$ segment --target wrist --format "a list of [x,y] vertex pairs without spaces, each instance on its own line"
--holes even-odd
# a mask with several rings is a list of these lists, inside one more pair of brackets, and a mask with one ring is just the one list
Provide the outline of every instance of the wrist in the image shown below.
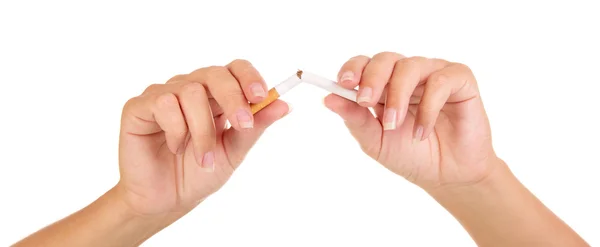
[[455,185],[440,187],[427,192],[455,217],[471,236],[479,246],[589,246],[571,229],[538,200],[513,174],[504,162],[498,159],[496,164],[490,164],[493,169],[487,176],[476,183],[461,186]]
[[164,216],[157,215],[153,216],[145,216],[137,213],[131,209],[124,199],[123,194],[119,187],[115,186],[104,194],[98,200],[93,203],[96,210],[97,215],[104,218],[104,222],[110,233],[108,234],[115,242],[116,246],[126,246],[139,245],[162,229],[165,221]]
[[110,219],[111,233],[112,239],[119,239],[115,246],[138,246],[154,235],[180,218],[188,212],[168,212],[150,215],[146,214],[141,214],[129,205],[127,200],[126,191],[118,184],[102,195],[95,203],[98,213],[104,217]]
[[106,197],[105,201],[110,201],[111,206],[106,206],[115,211],[121,225],[126,229],[138,235],[140,239],[140,243],[151,237],[153,235],[170,225],[189,212],[192,208],[153,214],[147,214],[141,213],[131,206],[131,205],[127,198],[127,193],[121,185],[117,184],[102,197]]
[[512,186],[520,184],[504,161],[499,158],[495,158],[489,160],[485,166],[489,168],[488,172],[480,179],[471,183],[465,184],[449,184],[427,189],[424,190],[437,200],[455,199],[473,197],[473,196],[492,195],[507,186],[512,185]]
[[17,243],[13,246],[87,246],[91,247],[98,246],[138,246],[151,236],[164,227],[164,221],[157,217],[142,217],[131,211],[127,205],[120,197],[118,188],[113,188],[86,207],[53,224],[46,227],[31,235]]

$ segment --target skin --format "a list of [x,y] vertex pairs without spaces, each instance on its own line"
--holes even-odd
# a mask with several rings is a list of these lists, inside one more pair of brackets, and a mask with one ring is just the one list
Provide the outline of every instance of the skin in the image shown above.
[[[359,88],[358,104],[335,95],[325,97],[325,106],[340,116],[365,153],[393,172],[420,186],[456,218],[479,246],[590,246],[547,208],[517,180],[505,163],[494,153],[488,121],[473,74],[467,66],[442,60],[419,57],[407,58],[398,53],[384,52],[371,57],[359,56],[349,59],[339,71],[339,83],[348,88]],[[164,84],[150,86],[139,96],[128,101],[123,109],[119,155],[121,179],[113,188],[87,207],[27,237],[12,246],[137,246],[190,211],[225,183],[266,128],[289,112],[287,104],[278,100],[253,116],[249,112],[249,103],[259,103],[266,95],[266,86],[261,76],[247,60],[236,60],[227,65],[202,68],[189,74],[175,76]],[[232,124],[227,128],[226,119]],[[369,107],[377,114],[371,114]]]

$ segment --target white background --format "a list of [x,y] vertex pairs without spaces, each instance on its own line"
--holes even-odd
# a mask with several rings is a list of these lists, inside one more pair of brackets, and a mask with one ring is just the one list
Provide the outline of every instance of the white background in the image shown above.
[[[118,181],[117,147],[120,111],[125,100],[140,93],[151,83],[162,83],[172,76],[210,65],[223,65],[236,58],[248,59],[258,68],[271,87],[300,68],[333,79],[346,59],[359,54],[371,55],[383,51],[395,51],[408,55],[438,57],[467,64],[475,71],[491,121],[496,152],[508,163],[519,178],[548,206],[593,245],[600,245],[598,230],[600,215],[598,168],[600,164],[599,73],[598,7],[581,2],[547,3],[460,1],[300,1],[194,1],[184,4],[169,0],[159,4],[148,1],[2,1],[0,5],[0,201],[0,245],[5,246],[89,204]],[[468,235],[450,215],[423,192],[366,157],[348,133],[341,120],[321,104],[326,92],[308,85],[301,85],[283,98],[294,106],[294,112],[268,130],[229,182],[194,211],[146,242],[147,246],[474,246]]]

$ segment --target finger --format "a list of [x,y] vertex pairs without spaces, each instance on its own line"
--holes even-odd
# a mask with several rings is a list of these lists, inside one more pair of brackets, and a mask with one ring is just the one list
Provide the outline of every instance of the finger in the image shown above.
[[362,107],[337,95],[331,94],[324,98],[324,102],[325,106],[340,116],[344,121],[350,132],[360,145],[362,150],[372,158],[377,159],[381,146],[381,140],[382,128],[380,123],[371,113],[368,108]]
[[216,136],[221,136],[224,131],[228,128],[227,123],[227,119],[224,117],[226,116],[220,115],[222,116],[215,117],[214,120],[215,126]]
[[248,131],[240,131],[233,129],[226,130],[223,135],[223,144],[226,150],[228,150],[228,157],[231,164],[234,169],[237,168],[248,152],[268,127],[276,121],[284,117],[291,111],[291,107],[286,103],[280,100],[276,100],[260,111],[255,114],[255,128]]
[[464,102],[477,96],[477,90],[473,87],[475,79],[471,71],[467,66],[460,64],[453,64],[443,69],[435,72],[430,75],[425,85],[425,90],[420,103],[418,107],[415,125],[413,132],[413,139],[417,141],[421,141],[427,138],[433,129],[440,112],[446,103]]
[[338,83],[345,88],[352,89],[358,86],[361,77],[363,72],[363,70],[370,60],[367,56],[360,55],[351,58],[342,66],[338,74]]
[[216,144],[215,128],[208,98],[204,86],[198,83],[189,83],[182,87],[182,88],[178,95],[179,101],[189,130],[196,162],[199,165],[203,168],[210,169],[214,169],[214,156],[211,152]]
[[394,69],[396,61],[400,60],[403,56],[399,54],[390,52],[383,52],[374,56],[364,69],[364,72],[360,80],[359,89],[357,99],[357,103],[363,106],[367,106],[371,107],[378,103],[384,89],[388,83]]
[[199,82],[207,86],[210,93],[222,108],[229,121],[233,127],[239,130],[253,128],[254,123],[254,119],[251,113],[249,104],[236,78],[231,74],[227,68],[223,67],[214,66],[212,67],[202,68],[191,73],[187,78],[189,80],[195,82]]
[[429,76],[433,72],[443,68],[449,64],[449,63],[443,60],[435,59],[429,59],[422,57],[413,57],[409,58],[405,58],[397,61],[390,79],[386,100],[383,121],[384,130],[392,130],[401,125],[405,118],[407,112],[411,97],[419,83]]
[[213,114],[213,117],[217,117],[221,116],[224,112],[220,105],[218,103],[215,99],[209,98],[209,102],[212,114]]
[[189,74],[178,74],[180,75],[176,75],[170,78],[166,83],[166,84],[170,84],[175,83],[182,81],[185,81],[188,75]]
[[380,104],[378,104],[373,107],[373,112],[374,110],[375,115],[380,122],[381,124],[382,122],[384,110],[384,105]]
[[252,103],[258,103],[262,101],[267,95],[267,86],[262,77],[259,73],[249,61],[239,59],[233,61],[226,66],[229,70],[232,75],[236,78],[240,85],[247,99]]
[[129,99],[125,104],[122,111],[121,122],[122,122],[121,127],[122,132],[126,134],[139,135],[149,135],[161,132],[162,130],[160,125],[156,122],[154,114],[156,109],[155,105],[156,103],[156,94],[145,92],[166,92],[165,84],[154,84],[149,86],[145,89],[144,93],[139,96]]
[[425,86],[424,84],[419,84],[414,90],[411,96],[409,101],[409,105],[413,105],[414,104],[418,105],[424,92]]
[[184,142],[188,131],[186,123],[177,98],[173,93],[164,93],[156,98],[154,113],[154,117],[156,122],[165,133],[166,142],[169,149],[173,154],[179,154],[183,152],[185,146]]

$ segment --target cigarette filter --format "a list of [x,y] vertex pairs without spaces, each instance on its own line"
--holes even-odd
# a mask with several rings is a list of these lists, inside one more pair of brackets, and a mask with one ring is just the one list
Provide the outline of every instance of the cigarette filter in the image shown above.
[[344,88],[334,81],[315,74],[304,71],[302,74],[302,81],[313,85],[321,88],[325,90],[352,101],[356,102],[357,98],[357,90]]
[[303,72],[299,69],[298,72],[292,76],[275,86],[268,91],[268,94],[262,102],[254,104],[250,104],[252,115],[258,112],[276,100],[282,95],[289,91],[296,86],[301,83],[301,77],[303,76]]

